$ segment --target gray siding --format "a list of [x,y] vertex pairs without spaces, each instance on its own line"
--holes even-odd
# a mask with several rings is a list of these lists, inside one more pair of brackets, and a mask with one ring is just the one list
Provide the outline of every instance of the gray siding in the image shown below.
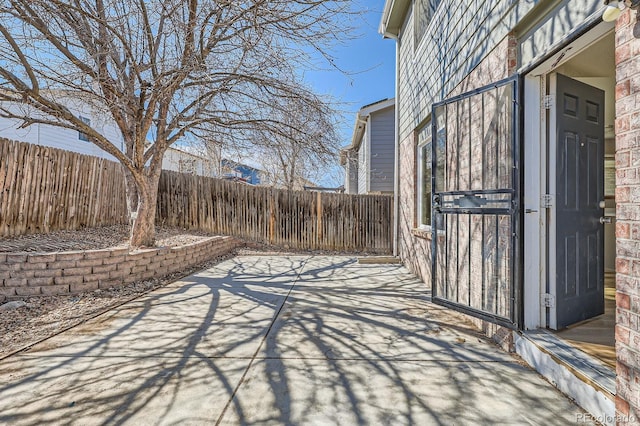
[[390,107],[383,110],[371,113],[369,121],[371,141],[370,139],[370,186],[369,190],[372,192],[393,192],[394,188],[394,151],[395,133],[394,129],[395,125],[395,107]]
[[529,64],[537,58],[544,56],[548,52],[549,47],[559,42],[565,37],[590,19],[594,18],[598,21],[601,21],[603,2],[591,0],[563,0],[543,19],[522,35],[519,41],[519,58],[521,64]]
[[538,1],[490,0],[464,0],[452,7],[447,2],[442,2],[418,46],[414,46],[413,27],[413,10],[409,12],[400,36],[400,87],[396,105],[400,108],[400,136],[403,140],[429,115],[432,104],[445,98],[481,60],[505,38],[517,20],[532,8]]
[[[541,0],[463,0],[453,6],[443,0],[431,21],[424,37],[415,47],[413,33],[413,7],[409,10],[399,37],[400,60],[399,69],[399,91],[396,101],[399,112],[400,139],[404,140],[430,113],[432,104],[446,98],[479,63],[539,4]],[[602,0],[564,0],[559,2],[550,19],[532,28],[522,38],[521,52],[523,60],[533,60],[570,31],[583,24],[587,18],[602,7]]]

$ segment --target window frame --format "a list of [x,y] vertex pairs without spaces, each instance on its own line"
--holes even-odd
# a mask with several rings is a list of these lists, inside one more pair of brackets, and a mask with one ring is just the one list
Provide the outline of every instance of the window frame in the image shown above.
[[[431,117],[427,117],[415,131],[415,136],[417,152],[417,189],[416,194],[417,198],[416,209],[416,224],[418,229],[425,230],[431,230],[432,205],[432,156],[431,152],[433,140],[432,135],[432,124]],[[425,194],[425,189],[428,185],[428,192]],[[425,135],[423,140],[421,140],[421,135]],[[425,214],[425,207],[427,211]]]
[[[78,132],[78,140],[85,142],[91,142],[89,137],[86,133],[79,131]],[[91,126],[91,119],[87,117],[80,115],[77,117],[83,122],[89,126]]]
[[[413,30],[414,52],[418,50],[419,47],[424,39],[432,20],[443,0],[414,0],[413,19]],[[424,15],[424,22],[422,27],[421,25],[422,19],[418,18]]]

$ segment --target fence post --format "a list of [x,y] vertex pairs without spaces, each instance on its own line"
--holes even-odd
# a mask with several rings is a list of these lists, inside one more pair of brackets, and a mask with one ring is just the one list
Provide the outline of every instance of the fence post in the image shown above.
[[322,219],[323,215],[322,200],[322,196],[321,192],[317,192],[317,209],[316,213],[317,217],[317,234],[318,242],[320,245],[323,237],[323,232],[322,227],[323,223]]
[[274,243],[274,238],[275,218],[276,220],[275,214],[275,210],[274,206],[275,202],[274,197],[274,190],[269,190],[268,204],[269,206],[269,224],[268,233],[269,243],[272,244]]

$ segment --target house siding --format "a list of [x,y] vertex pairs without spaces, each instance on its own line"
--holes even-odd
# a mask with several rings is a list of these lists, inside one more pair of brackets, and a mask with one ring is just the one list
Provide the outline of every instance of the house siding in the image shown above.
[[593,19],[600,22],[601,16],[602,2],[597,0],[562,0],[548,14],[520,37],[519,56],[519,62],[523,65],[527,65],[544,56],[548,51],[550,47],[559,43],[568,34],[573,32],[585,23]]
[[352,150],[347,153],[345,168],[345,193],[350,194],[358,194],[358,161],[357,156]]
[[162,169],[208,177],[216,177],[218,172],[216,165],[216,161],[192,154],[174,148],[170,148],[164,153],[162,164]]
[[[567,35],[594,17],[601,7],[601,3],[594,0],[565,0],[557,2],[548,15],[535,23],[536,18],[527,20],[532,23],[527,29],[523,18],[538,14],[544,8],[546,14],[548,2],[531,1],[527,2],[500,0],[496,1],[467,1],[455,8],[447,8],[444,3],[436,11],[422,39],[415,44],[413,29],[413,7],[409,7],[397,41],[400,54],[398,69],[399,80],[396,106],[399,110],[398,119],[400,147],[399,238],[399,254],[408,266],[429,284],[431,280],[430,261],[430,236],[414,228],[416,223],[416,183],[417,175],[414,131],[430,117],[433,103],[503,79],[515,73],[518,66],[518,53],[529,63],[537,60]],[[487,324],[479,324],[500,341],[507,332]]]
[[[21,120],[0,117],[0,137],[12,140],[60,149],[81,154],[88,155],[113,161],[118,161],[115,157],[100,148],[92,142],[81,140],[78,131],[58,126],[39,123],[35,123],[25,128],[20,128]],[[65,103],[73,114],[88,118],[92,127],[110,141],[119,150],[124,151],[124,141],[121,133],[114,121],[105,117],[105,112],[99,110],[76,99],[66,99]],[[205,176],[214,176],[214,169],[213,162],[204,158],[175,149],[169,148],[163,158],[162,169],[181,172],[180,161],[193,161],[195,174]],[[8,108],[18,113],[27,107],[12,103]],[[41,112],[33,110],[30,114],[36,118],[45,117]]]
[[[0,117],[0,137],[8,139],[56,148],[115,161],[114,157],[101,149],[91,142],[80,140],[77,131],[62,127],[38,123],[33,124],[25,128],[20,128],[21,122],[15,119]],[[123,142],[121,134],[115,123],[110,123],[100,118],[100,115],[88,108],[79,108],[70,104],[69,109],[76,115],[81,115],[90,119],[93,127],[100,132],[118,148],[122,150]],[[16,111],[24,107],[17,105],[11,105],[9,108]],[[34,116],[41,116],[39,112],[33,111]]]
[[[579,30],[586,29],[588,24],[599,22],[603,3],[592,0],[561,0],[551,9],[547,8],[548,2],[502,1],[467,1],[452,8],[441,5],[432,21],[424,39],[415,47],[413,33],[413,10],[409,8],[397,42],[400,56],[398,67],[399,78],[396,105],[399,109],[399,209],[398,248],[403,262],[429,285],[431,281],[431,233],[416,228],[416,181],[417,177],[415,129],[429,117],[433,103],[502,79],[515,73],[517,68],[533,65]],[[617,376],[616,415],[617,424],[636,424],[640,416],[640,146],[640,111],[640,39],[633,38],[633,30],[639,20],[635,11],[626,10],[616,23],[616,189],[616,332]],[[478,320],[474,320],[485,332],[507,347],[511,344],[509,330]],[[540,16],[538,23],[533,15]]]
[[[411,10],[406,19],[398,41],[400,50],[400,93],[396,104],[400,109],[399,113],[401,142],[399,147],[400,163],[400,183],[399,206],[400,211],[399,254],[407,266],[424,280],[430,283],[431,277],[431,241],[430,236],[414,229],[417,222],[416,203],[417,155],[414,131],[417,126],[430,116],[432,104],[447,97],[456,95],[507,77],[511,71],[509,59],[517,52],[512,48],[513,42],[505,33],[502,39],[494,41],[493,51],[484,51],[484,59],[474,64],[474,69],[467,73],[463,80],[453,77],[436,82],[426,75],[427,69],[436,72],[436,64],[427,64],[418,66],[413,54],[413,20]],[[434,50],[428,34],[441,26],[433,21],[415,58],[421,58],[424,63]],[[422,86],[422,100],[419,95],[408,96]],[[428,93],[441,92],[447,90],[446,96],[432,96]],[[458,80],[457,87],[447,88],[449,83]],[[460,43],[464,44],[470,41],[461,35]],[[451,72],[458,72],[458,67],[450,65]],[[482,9],[477,12],[476,18],[487,11]],[[487,44],[478,48],[486,49]],[[436,88],[427,88],[435,84]],[[426,83],[420,79],[427,79]],[[442,12],[440,7],[437,13]]]
[[369,190],[368,186],[369,174],[369,154],[368,156],[369,149],[368,136],[368,132],[365,132],[360,147],[358,151],[358,163],[357,167],[358,177],[358,187],[357,194],[366,194]]
[[[399,212],[400,216],[399,243],[399,254],[406,266],[423,279],[426,283],[431,284],[431,232],[415,229],[417,218],[416,204],[417,200],[416,182],[418,173],[416,160],[417,156],[416,147],[417,142],[413,132],[402,140],[400,147],[400,173]],[[515,53],[513,48],[514,40],[506,36],[467,77],[455,88],[450,92],[451,96],[466,92],[472,87],[479,87],[505,78],[514,70],[509,67]],[[481,320],[471,319],[483,331],[507,349],[511,349],[511,335],[509,330]]]
[[370,146],[371,151],[370,162],[370,192],[393,192],[394,188],[394,166],[395,116],[395,107],[390,107],[383,110],[371,113],[370,119],[368,124],[371,128],[370,135],[371,135]]
[[[492,51],[503,41],[518,21],[532,9],[539,1],[525,1],[505,0],[495,1],[467,0],[453,8],[443,1],[433,17],[425,35],[416,47],[414,46],[413,27],[413,9],[409,11],[400,35],[399,91],[396,104],[399,109],[399,118],[400,140],[405,140],[416,127],[430,115],[432,104],[448,97],[482,61]],[[471,83],[460,87],[460,93],[473,88]]]

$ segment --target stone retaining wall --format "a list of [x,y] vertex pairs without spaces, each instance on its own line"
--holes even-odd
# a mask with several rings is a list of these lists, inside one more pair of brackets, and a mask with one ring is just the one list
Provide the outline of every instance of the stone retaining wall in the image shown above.
[[243,243],[233,238],[225,236],[217,236],[192,244],[170,248],[158,248],[138,250],[130,252],[128,248],[46,253],[0,253],[0,303],[7,299],[28,296],[68,294],[112,287],[152,278],[160,278],[167,275],[204,262],[229,252]]

